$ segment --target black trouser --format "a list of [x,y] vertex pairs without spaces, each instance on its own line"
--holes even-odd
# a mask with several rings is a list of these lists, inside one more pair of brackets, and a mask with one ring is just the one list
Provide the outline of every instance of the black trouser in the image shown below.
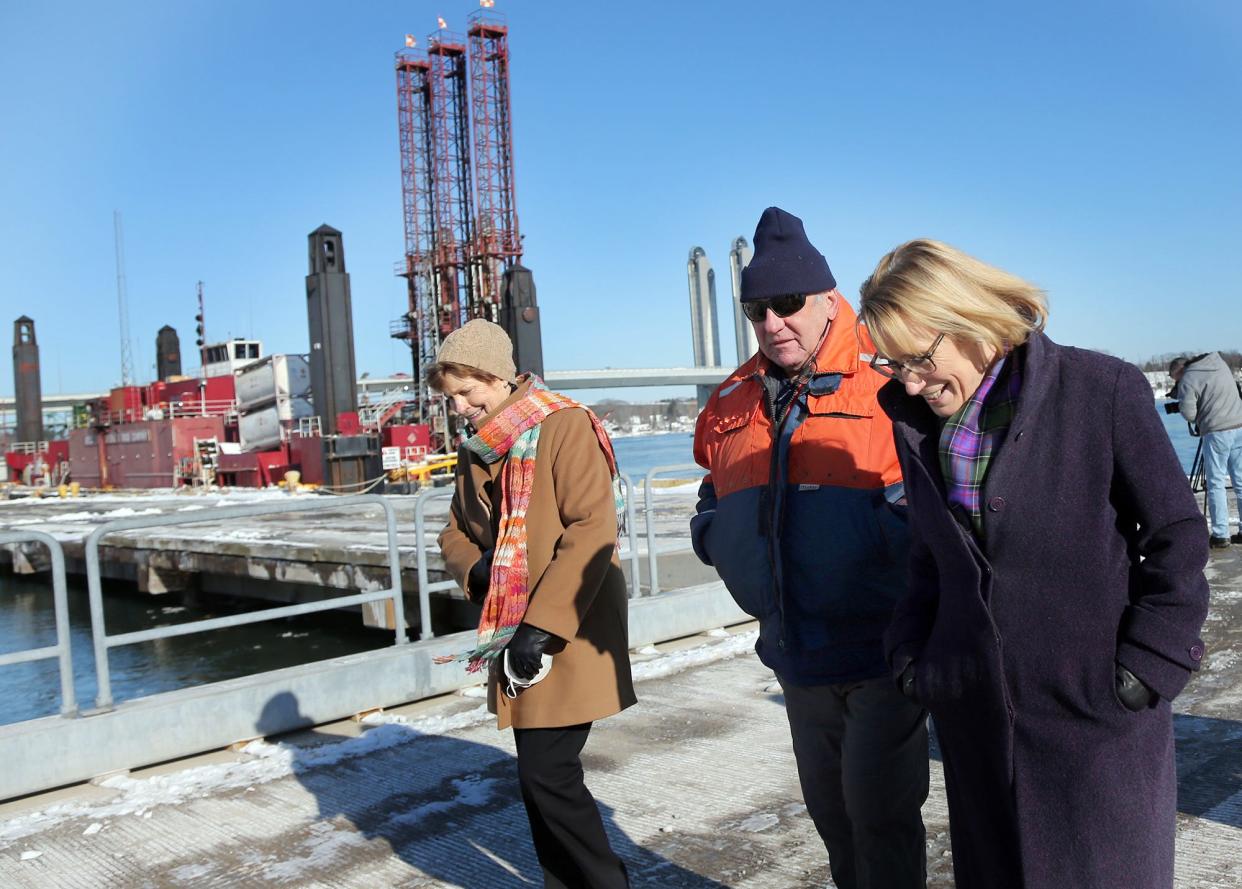
[[591,723],[560,728],[514,729],[520,786],[531,829],[532,837],[547,889],[624,889],[629,886],[625,865],[610,847],[596,803],[584,783],[580,754],[589,734]]
[[920,811],[929,791],[929,773],[926,712],[902,695],[890,678],[884,677],[850,684],[799,687],[782,682],[801,787],[809,813],[828,851],[833,880],[840,889],[923,889],[926,885],[926,838]]

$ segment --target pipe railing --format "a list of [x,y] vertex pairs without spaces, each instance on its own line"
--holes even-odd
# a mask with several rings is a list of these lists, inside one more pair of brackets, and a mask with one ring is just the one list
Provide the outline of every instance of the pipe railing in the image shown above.
[[16,544],[26,542],[38,542],[46,546],[50,553],[54,610],[57,641],[55,645],[0,654],[0,666],[51,659],[55,658],[58,662],[61,690],[61,703],[60,712],[62,716],[76,716],[78,712],[74,682],[64,554],[60,542],[47,533],[31,530],[27,531],[0,531],[0,544]]
[[637,543],[636,514],[634,503],[636,493],[633,481],[627,473],[621,472],[619,477],[624,487],[624,495],[626,515],[626,532],[629,550],[631,598],[637,598],[641,595],[640,560]]
[[[420,613],[420,640],[434,639],[430,610],[430,593],[455,589],[458,585],[454,579],[431,582],[427,547],[426,508],[432,501],[449,500],[454,496],[454,491],[426,488],[418,494],[415,505],[415,541]],[[638,598],[641,594],[640,561],[634,500],[635,488],[632,480],[626,473],[620,473],[619,477],[624,487],[624,497],[626,513],[626,533],[631,574],[630,581],[631,598]]]
[[647,471],[644,481],[644,500],[647,532],[649,581],[648,595],[656,595],[659,591],[657,560],[656,533],[654,518],[653,487],[652,482],[656,476],[673,472],[693,471],[701,474],[704,468],[694,463],[655,466]]
[[[86,540],[85,555],[94,653],[98,686],[96,704],[99,709],[110,709],[113,703],[107,650],[114,647],[303,615],[389,599],[393,602],[395,645],[407,643],[395,514],[393,507],[381,495],[359,495],[348,497],[247,505],[200,511],[187,515],[148,516],[114,520],[95,529]],[[110,636],[106,631],[102,593],[99,548],[101,538],[122,531],[230,520],[249,516],[366,507],[381,507],[386,518],[391,586],[386,590],[335,597],[328,599],[191,622]]]
[[438,591],[448,590],[458,586],[455,580],[430,582],[429,575],[426,540],[426,522],[425,511],[427,504],[434,500],[449,500],[455,495],[452,490],[437,490],[433,488],[426,488],[417,495],[415,507],[415,530],[416,556],[420,613],[420,640],[432,639],[434,635],[431,624],[430,601],[430,593]]

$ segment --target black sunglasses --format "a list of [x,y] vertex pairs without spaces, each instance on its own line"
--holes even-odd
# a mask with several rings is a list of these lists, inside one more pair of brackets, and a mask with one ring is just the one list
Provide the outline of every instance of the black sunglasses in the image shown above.
[[743,301],[741,304],[745,315],[751,322],[763,322],[769,309],[779,318],[785,318],[801,310],[805,304],[807,298],[807,294],[794,294],[765,299]]

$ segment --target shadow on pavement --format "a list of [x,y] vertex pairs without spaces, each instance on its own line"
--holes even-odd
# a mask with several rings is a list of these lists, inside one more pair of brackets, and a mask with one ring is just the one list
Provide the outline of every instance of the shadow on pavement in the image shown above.
[[1178,777],[1178,812],[1215,821],[1229,826],[1242,828],[1242,804],[1224,808],[1219,805],[1242,792],[1242,722],[1187,714],[1174,714],[1174,724]]
[[[296,743],[284,742],[294,753],[294,777],[317,799],[320,820],[346,819],[365,839],[386,841],[392,853],[425,876],[451,886],[497,889],[543,885],[518,787],[516,758],[505,751],[444,735],[423,734],[409,727],[390,724],[370,729],[363,737],[380,739],[373,751],[360,756],[337,758],[329,745],[341,741],[340,737],[312,732],[297,732]],[[634,889],[728,889],[721,883],[697,874],[635,844],[615,822],[611,807],[599,804],[604,825],[614,850],[626,863]],[[297,697],[286,691],[271,698],[255,728],[288,723],[274,718],[298,713]]]
[[[1189,714],[1174,714],[1174,730],[1178,777],[1178,809],[1180,813],[1218,822],[1233,827],[1242,828],[1242,804],[1221,807],[1223,803],[1242,792],[1242,721],[1220,719]],[[943,762],[933,719],[929,723],[929,752],[931,760]],[[784,696],[778,692],[767,696],[772,703],[784,707]]]

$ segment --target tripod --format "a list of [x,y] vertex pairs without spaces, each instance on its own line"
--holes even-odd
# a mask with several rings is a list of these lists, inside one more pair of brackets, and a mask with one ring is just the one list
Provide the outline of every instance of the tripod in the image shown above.
[[1204,515],[1208,515],[1208,493],[1206,483],[1206,476],[1205,463],[1203,455],[1203,441],[1193,424],[1188,424],[1189,431],[1192,436],[1198,438],[1196,453],[1193,459],[1190,474],[1192,492],[1203,491],[1203,507]]

